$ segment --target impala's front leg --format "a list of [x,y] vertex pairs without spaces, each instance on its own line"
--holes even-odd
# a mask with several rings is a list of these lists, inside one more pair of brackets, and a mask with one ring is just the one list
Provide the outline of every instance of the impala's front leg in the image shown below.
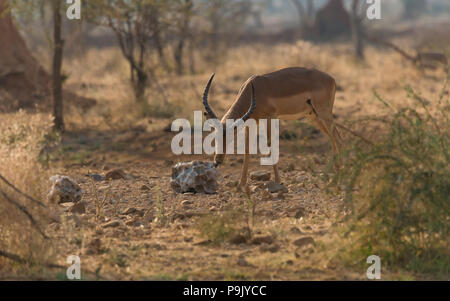
[[241,176],[239,184],[240,188],[244,191],[248,190],[247,189],[248,166],[249,162],[249,131],[248,127],[246,127],[245,132],[245,149],[244,160],[242,169]]

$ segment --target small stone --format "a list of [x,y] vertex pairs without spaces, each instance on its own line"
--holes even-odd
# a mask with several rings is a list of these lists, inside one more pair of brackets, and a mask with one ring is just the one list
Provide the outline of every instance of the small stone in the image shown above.
[[220,174],[212,162],[192,161],[193,162],[179,163],[172,167],[172,172],[170,185],[175,192],[182,193],[190,192],[210,194],[215,194],[219,188],[218,181]]
[[144,185],[141,186],[140,190],[143,191],[147,191],[151,190],[148,186],[144,184]]
[[119,220],[114,220],[109,222],[108,222],[102,225],[104,226],[101,227],[106,228],[110,228],[117,227],[121,225],[121,221]]
[[265,252],[276,253],[280,248],[281,247],[277,244],[269,244],[263,243],[262,245],[261,243],[260,250],[261,252]]
[[93,180],[98,182],[106,180],[105,179],[105,177],[101,176],[103,175],[95,174],[86,174],[86,176],[92,178]]
[[243,244],[247,242],[247,237],[245,235],[239,234],[235,234],[237,235],[232,236],[230,240],[228,241],[232,244]]
[[126,174],[123,170],[119,169],[115,169],[106,173],[105,176],[106,180],[111,180],[124,179],[126,178]]
[[56,175],[49,178],[52,185],[48,197],[49,201],[58,203],[58,204],[62,203],[73,202],[75,203],[81,200],[82,195],[83,191],[79,185],[72,179],[66,176]]
[[299,247],[303,247],[311,244],[314,245],[315,243],[314,239],[311,237],[304,237],[299,239],[298,239],[293,242],[293,244]]
[[257,171],[252,173],[251,173],[250,177],[252,180],[261,181],[269,181],[271,177],[271,173],[267,171]]
[[298,219],[299,219],[305,216],[305,210],[304,208],[300,208],[295,214],[295,218]]
[[152,243],[154,244],[149,244],[148,247],[154,249],[159,250],[157,251],[167,250],[167,247],[164,245],[156,243]]
[[272,236],[256,236],[258,237],[254,237],[251,241],[251,244],[259,245],[264,243],[267,244],[271,244],[275,241],[274,240]]
[[127,209],[122,212],[122,215],[127,215],[135,213],[138,211],[136,208],[132,207],[128,207]]
[[81,201],[81,202],[76,203],[69,208],[68,211],[72,213],[82,214],[86,212],[86,210],[84,202]]
[[288,191],[288,189],[284,186],[281,184],[274,182],[270,182],[267,184],[267,188],[270,193],[274,193],[281,192],[287,193]]
[[291,233],[299,235],[299,234],[303,234],[303,232],[299,229],[296,227],[292,227],[290,230]]
[[294,264],[293,260],[287,260],[286,263],[288,265],[293,265]]

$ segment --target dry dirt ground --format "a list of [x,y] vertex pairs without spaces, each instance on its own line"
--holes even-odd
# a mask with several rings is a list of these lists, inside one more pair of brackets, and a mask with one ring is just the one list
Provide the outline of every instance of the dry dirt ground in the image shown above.
[[[281,160],[282,181],[290,192],[282,194],[259,191],[260,181],[250,181],[256,205],[253,219],[247,216],[250,212],[247,195],[238,191],[235,186],[240,173],[241,156],[231,156],[220,170],[222,177],[217,195],[187,194],[176,194],[170,187],[171,166],[178,161],[187,161],[198,157],[177,157],[171,154],[168,133],[138,133],[130,142],[128,137],[120,142],[126,144],[126,152],[112,151],[97,152],[82,164],[56,170],[55,172],[73,177],[85,191],[83,201],[86,205],[86,214],[62,213],[63,222],[50,225],[48,234],[60,241],[70,237],[57,253],[63,257],[72,254],[80,254],[83,266],[92,271],[100,267],[100,275],[112,279],[259,279],[282,280],[305,279],[363,279],[364,272],[352,275],[345,275],[330,264],[328,258],[313,255],[319,249],[324,249],[331,223],[338,213],[341,200],[340,196],[325,196],[322,192],[320,172],[327,160],[327,152],[321,153],[320,149],[328,149],[325,138],[318,136],[314,146],[320,154],[313,156],[314,163],[306,161],[304,154],[283,154]],[[201,217],[234,211],[237,216],[235,221],[227,221],[233,225],[241,223],[237,229],[245,229],[249,220],[251,231],[251,237],[235,235],[231,240],[216,244],[199,234],[198,224]],[[69,140],[85,137],[84,144],[79,147],[88,149],[94,142],[114,148],[118,144],[106,142],[118,137],[75,133]],[[125,179],[94,181],[88,174],[101,174],[114,169],[121,169],[127,173]],[[257,158],[253,158],[251,164],[252,171],[265,169],[259,166]],[[107,197],[98,216],[96,206],[103,201],[103,196]],[[301,166],[314,166],[315,171]],[[61,206],[59,210],[64,211],[67,206]],[[300,242],[294,243],[302,238],[308,238]]]

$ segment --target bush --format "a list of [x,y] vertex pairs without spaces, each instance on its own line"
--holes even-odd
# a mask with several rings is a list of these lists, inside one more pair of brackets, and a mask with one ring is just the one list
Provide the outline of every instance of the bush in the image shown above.
[[157,101],[151,102],[153,103],[143,102],[140,105],[140,115],[143,117],[163,118],[171,118],[177,114],[180,110],[178,106],[168,102],[166,102],[155,100]]
[[[0,258],[0,278],[8,279],[17,277],[21,279],[33,279],[44,275],[42,263],[48,262],[50,257],[54,255],[50,239],[44,239],[42,234],[48,221],[47,216],[49,209],[40,206],[15,190],[4,181],[0,179],[0,250],[3,254]],[[51,117],[45,114],[28,114],[21,111],[17,113],[0,115],[0,132],[0,174],[10,183],[29,196],[38,201],[42,201],[46,194],[48,172],[36,161],[42,149],[46,146],[52,123]],[[13,254],[22,258],[25,262],[18,260],[10,260],[15,256],[5,256],[5,254]],[[23,206],[24,211],[12,204],[12,201]],[[31,215],[35,225],[30,219],[27,213]]]
[[232,210],[221,213],[205,215],[198,220],[196,227],[199,232],[201,236],[209,240],[214,244],[219,244],[229,240],[243,228],[246,223],[242,213],[236,210]]
[[334,176],[334,183],[342,183],[345,190],[345,204],[349,213],[345,219],[345,237],[351,241],[345,246],[352,246],[343,251],[344,258],[354,261],[355,257],[364,259],[371,255],[379,255],[383,263],[391,267],[400,267],[410,271],[421,272],[436,272],[448,275],[450,268],[450,254],[448,245],[449,229],[450,162],[449,145],[450,124],[448,115],[450,107],[448,97],[443,102],[447,83],[437,103],[433,106],[414,91],[411,87],[407,87],[408,96],[415,100],[416,106],[396,110],[375,93],[376,97],[387,106],[392,113],[389,117],[377,120],[385,124],[386,132],[370,148],[355,146],[343,155],[344,168]]

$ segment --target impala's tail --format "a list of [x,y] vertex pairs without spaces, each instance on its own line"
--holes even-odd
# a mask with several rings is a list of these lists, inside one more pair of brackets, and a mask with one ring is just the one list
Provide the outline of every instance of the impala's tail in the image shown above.
[[354,131],[335,121],[334,120],[334,124],[340,128],[363,140],[365,142],[373,146],[374,144],[374,143],[370,141],[366,138],[361,135],[362,134],[357,133]]

